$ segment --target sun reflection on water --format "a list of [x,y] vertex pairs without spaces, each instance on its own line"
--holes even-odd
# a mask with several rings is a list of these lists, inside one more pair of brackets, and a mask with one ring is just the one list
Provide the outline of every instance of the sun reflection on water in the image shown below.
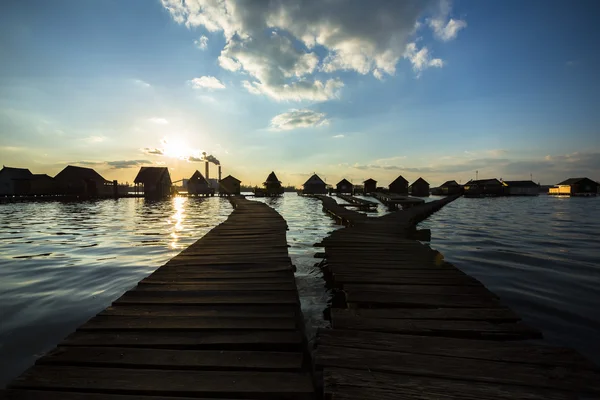
[[172,201],[175,212],[170,218],[169,216],[168,222],[172,227],[170,235],[169,248],[174,249],[178,249],[178,242],[179,236],[178,232],[182,231],[184,227],[182,223],[185,217],[185,206],[187,201],[187,197],[174,197]]

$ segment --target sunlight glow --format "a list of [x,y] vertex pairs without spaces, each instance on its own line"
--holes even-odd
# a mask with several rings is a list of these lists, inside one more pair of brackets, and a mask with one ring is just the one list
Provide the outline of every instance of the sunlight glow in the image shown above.
[[187,201],[187,197],[173,197],[173,205],[176,213],[169,218],[168,223],[173,225],[172,232],[170,235],[171,239],[168,246],[172,249],[178,248],[177,242],[179,237],[178,232],[184,229],[183,225],[182,223],[185,217],[185,204]]

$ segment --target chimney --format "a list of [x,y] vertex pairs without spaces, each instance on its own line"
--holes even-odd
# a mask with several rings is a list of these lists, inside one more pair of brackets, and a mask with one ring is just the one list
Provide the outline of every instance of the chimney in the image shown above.
[[218,168],[218,178],[220,182],[221,179],[221,165],[219,165]]
[[207,161],[205,161],[205,177],[207,181],[209,178],[209,162]]

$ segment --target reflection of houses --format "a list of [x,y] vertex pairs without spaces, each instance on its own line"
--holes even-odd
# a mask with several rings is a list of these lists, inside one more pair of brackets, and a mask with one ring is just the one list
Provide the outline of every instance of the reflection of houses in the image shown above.
[[376,185],[377,187],[377,181],[371,178],[369,178],[363,182],[364,186],[363,192],[365,195],[371,193],[376,192],[377,190]]
[[524,181],[505,181],[503,182],[506,187],[505,190],[505,194],[513,196],[515,195],[522,196],[538,196],[540,190],[539,185],[529,179]]
[[58,194],[89,196],[93,197],[109,195],[113,194],[114,188],[113,183],[106,180],[94,170],[90,168],[74,166],[70,165],[66,167],[54,177],[58,190]]
[[346,193],[349,194],[353,194],[353,184],[345,178],[336,184],[336,192],[342,194]]
[[195,195],[214,195],[215,190],[211,187],[209,183],[203,175],[197,170],[195,172],[189,180],[187,180],[187,188],[188,194]]
[[169,196],[171,192],[172,181],[167,167],[141,167],[134,181],[136,193],[143,191],[144,197],[161,198]]
[[3,166],[3,167],[0,171],[0,195],[25,195],[29,193],[30,187],[30,182],[33,176],[33,175],[28,169],[8,167]]
[[404,177],[400,176],[394,180],[389,186],[389,192],[391,193],[408,195],[408,182]]
[[468,197],[498,196],[505,195],[505,185],[497,179],[490,179],[472,180],[468,181],[464,186],[465,196]]
[[564,181],[560,183],[549,189],[549,195],[587,196],[594,196],[598,193],[599,183],[592,180],[584,177],[585,178],[571,178]]
[[241,181],[234,177],[230,175],[227,176],[219,181],[220,188],[219,189],[219,195],[240,195],[240,185]]
[[303,194],[327,194],[327,189],[326,184],[318,175],[314,174],[303,184]]
[[263,184],[264,188],[255,188],[255,195],[260,196],[279,196],[283,194],[284,190],[274,171],[269,174],[267,178]]
[[423,197],[428,197],[430,193],[429,194],[429,190],[430,186],[428,182],[423,179],[424,178],[419,177],[416,181],[411,184],[409,188],[412,196]]

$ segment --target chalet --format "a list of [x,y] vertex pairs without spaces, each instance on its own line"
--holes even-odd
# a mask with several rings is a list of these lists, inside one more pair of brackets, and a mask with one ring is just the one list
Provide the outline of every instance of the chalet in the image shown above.
[[240,195],[241,190],[240,185],[241,181],[234,177],[230,175],[227,176],[219,181],[220,188],[219,189],[219,195]]
[[540,192],[540,188],[538,184],[530,180],[523,181],[506,181],[502,182],[506,185],[506,190],[505,194],[512,196],[538,196]]
[[4,167],[0,171],[0,195],[25,195],[29,193],[30,185],[30,181],[33,175],[28,169],[2,166]]
[[134,181],[136,188],[136,192],[143,191],[145,198],[162,198],[170,196],[172,183],[169,171],[167,167],[141,167]]
[[445,195],[452,195],[459,194],[463,192],[463,186],[459,184],[454,180],[450,181],[447,181],[442,184],[439,188],[440,194]]
[[363,193],[366,194],[372,193],[376,191],[377,191],[377,181],[371,178],[369,178],[363,182],[364,186]]
[[197,170],[195,172],[189,180],[187,180],[187,188],[188,194],[195,195],[214,195],[215,191],[210,185],[206,178]]
[[98,196],[109,195],[113,194],[113,185],[94,170],[90,168],[68,165],[54,177],[57,187],[58,194],[88,196],[94,197]]
[[394,180],[389,186],[389,192],[391,193],[408,195],[408,182],[404,177],[400,176]]
[[318,175],[314,174],[303,184],[303,194],[327,194],[327,185]]
[[505,186],[500,180],[493,178],[495,179],[491,179],[471,180],[464,185],[465,197],[501,196],[505,194]]
[[55,179],[46,174],[33,174],[30,184],[29,195],[45,195],[56,194],[57,190]]
[[353,189],[354,187],[352,183],[346,179],[342,179],[341,181],[336,184],[336,192],[342,194],[342,193],[353,194]]
[[430,187],[429,183],[422,178],[420,176],[416,181],[412,183],[409,187],[410,192],[412,196],[423,197],[427,197],[430,195],[429,191]]
[[268,176],[265,182],[263,183],[265,195],[270,196],[279,196],[283,194],[284,190],[274,171],[268,175]]
[[549,189],[549,194],[552,195],[587,196],[594,196],[598,193],[599,183],[592,180],[588,178],[582,177],[584,178],[570,178],[554,186]]

